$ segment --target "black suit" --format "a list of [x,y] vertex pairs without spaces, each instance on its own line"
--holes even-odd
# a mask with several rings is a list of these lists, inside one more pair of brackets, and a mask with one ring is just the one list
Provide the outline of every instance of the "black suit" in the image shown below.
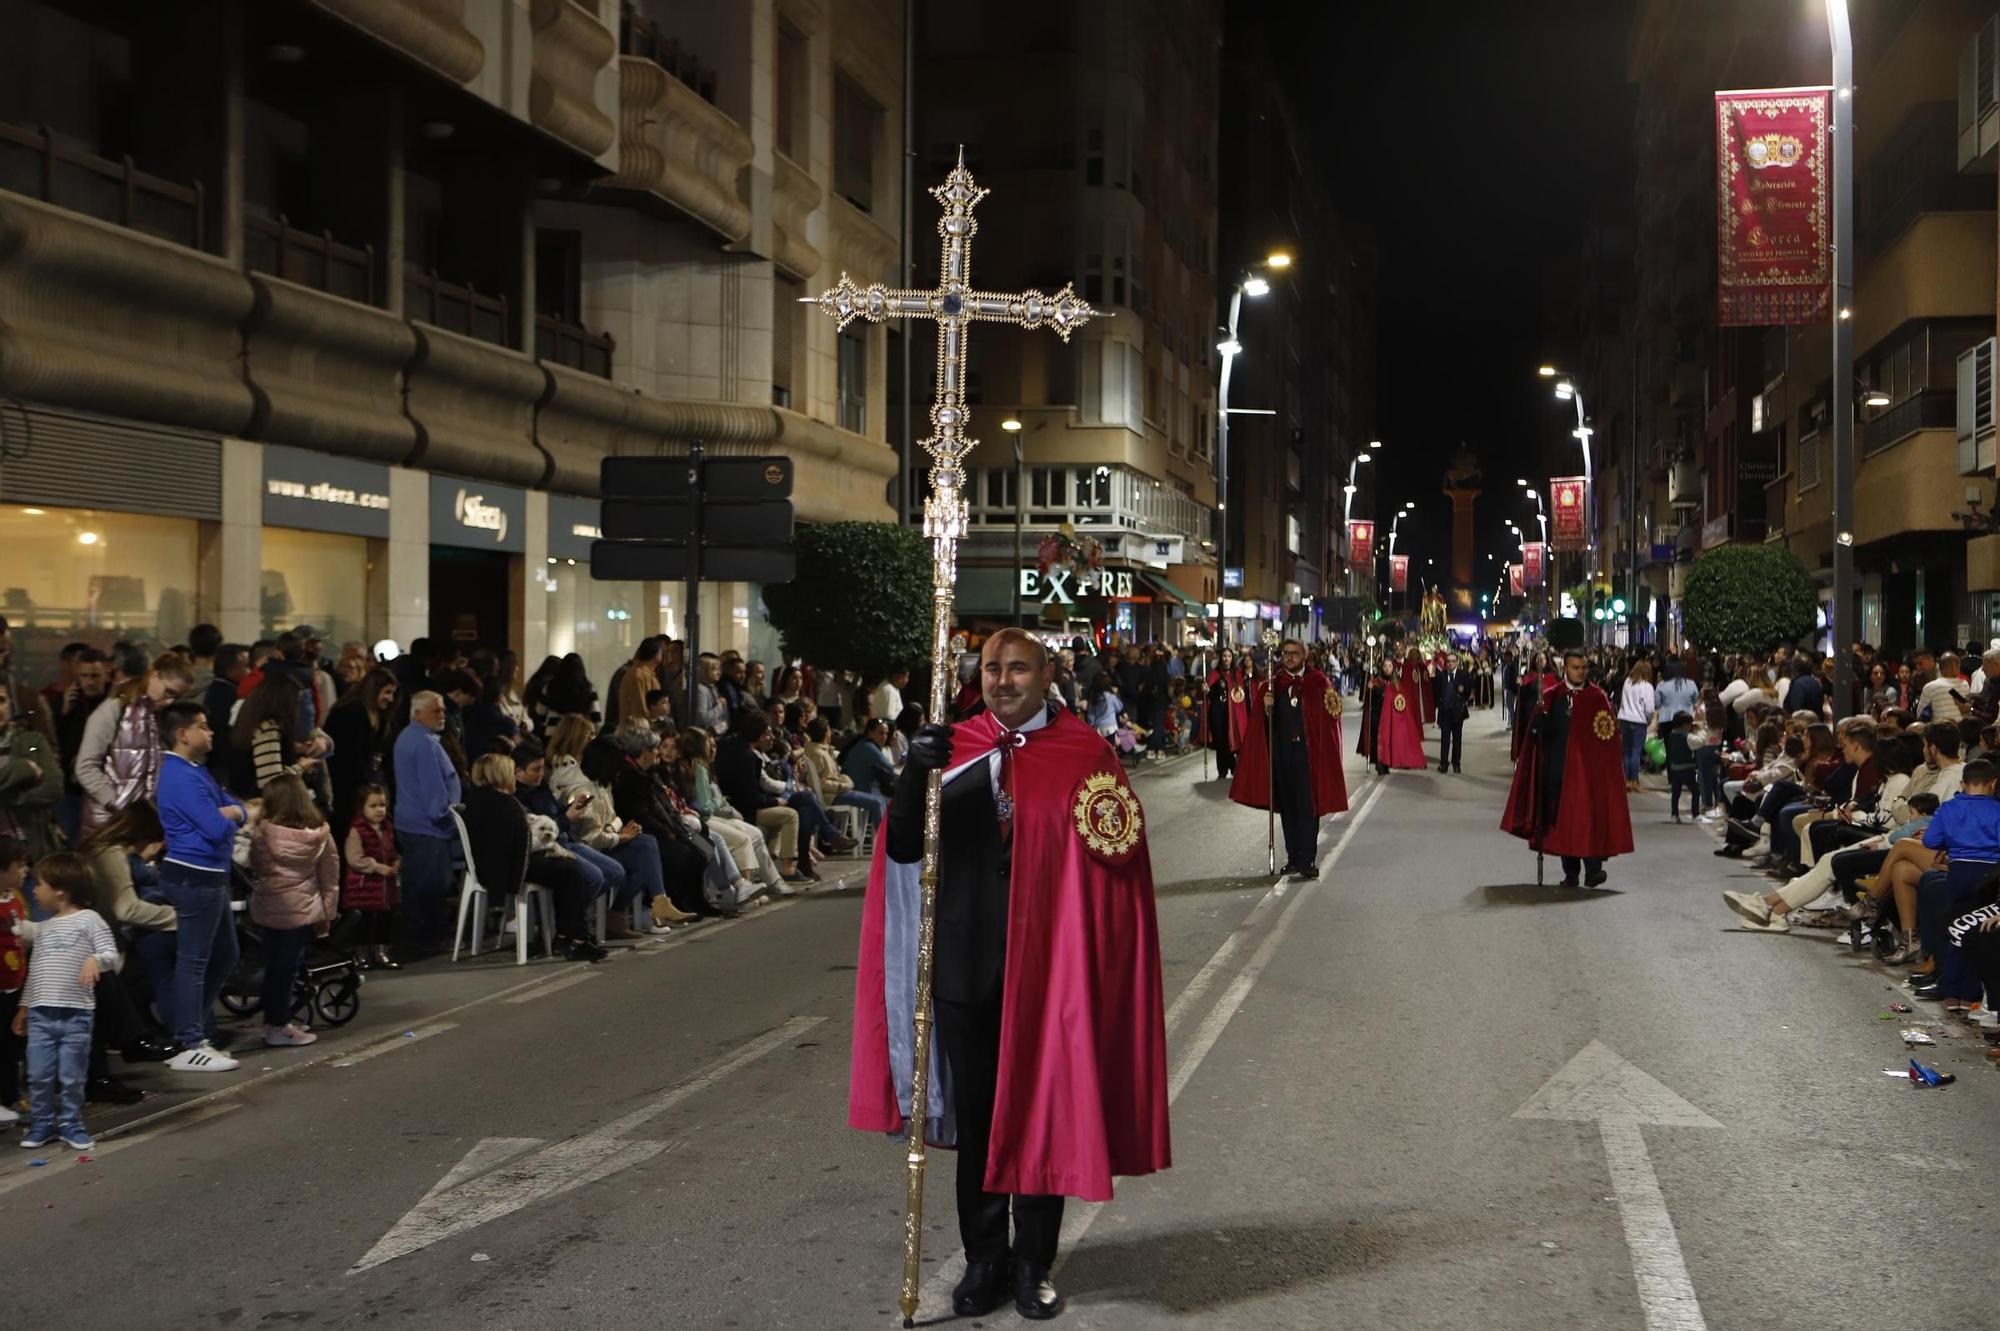
[[[958,1137],[956,1189],[961,1235],[968,1261],[1004,1263],[1009,1255],[1008,1218],[1011,1204],[1015,1233],[1014,1254],[1043,1268],[1053,1265],[1063,1210],[1063,1197],[1013,1196],[986,1192],[984,1181],[999,1069],[1002,1004],[1012,847],[1000,826],[989,762],[983,760],[945,785],[942,798],[933,980],[933,1007],[939,1044],[951,1072]],[[899,778],[889,821],[888,856],[901,864],[922,861],[925,772],[912,762]]]
[[1463,726],[1472,704],[1477,685],[1471,670],[1442,671],[1437,677],[1437,714],[1440,731],[1440,772],[1461,770]]

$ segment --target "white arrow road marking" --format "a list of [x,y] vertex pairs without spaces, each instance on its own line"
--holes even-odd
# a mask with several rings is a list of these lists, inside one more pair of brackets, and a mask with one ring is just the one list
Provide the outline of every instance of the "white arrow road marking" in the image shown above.
[[485,1138],[479,1142],[346,1273],[353,1275],[508,1215],[534,1203],[583,1186],[678,1147],[679,1143],[628,1140],[628,1135],[656,1117],[818,1026],[825,1017],[799,1017],[760,1037],[627,1114],[581,1136],[544,1146],[541,1138]]
[[1677,1236],[1640,1131],[1642,1126],[1722,1127],[1716,1120],[1594,1039],[1513,1114],[1513,1118],[1597,1122],[1633,1263],[1634,1276],[1648,1331],[1706,1331],[1706,1324],[1688,1274]]
[[[1379,780],[1349,821],[1321,867],[1320,876],[1301,884],[1269,932],[1198,1028],[1171,1073],[1168,1085],[1168,1106],[1176,1100],[1236,1014],[1284,938],[1303,903],[1330,872],[1387,786]],[[1191,980],[1166,1013],[1165,1026],[1170,1039],[1202,993],[1211,986],[1248,931],[1270,906],[1287,895],[1287,882],[1281,881],[1272,887]],[[944,1263],[920,1291],[919,1321],[951,1316],[949,1296],[963,1270],[957,1262]],[[1083,1203],[1066,1206],[1055,1269],[1059,1269],[1101,1211],[1104,1203]]]

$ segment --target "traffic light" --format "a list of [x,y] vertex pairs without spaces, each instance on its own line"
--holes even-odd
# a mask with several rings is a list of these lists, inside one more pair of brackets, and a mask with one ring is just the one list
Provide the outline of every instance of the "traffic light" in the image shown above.
[[1613,599],[1611,606],[1612,612],[1615,617],[1623,617],[1627,609],[1627,603],[1623,597],[1618,597]]

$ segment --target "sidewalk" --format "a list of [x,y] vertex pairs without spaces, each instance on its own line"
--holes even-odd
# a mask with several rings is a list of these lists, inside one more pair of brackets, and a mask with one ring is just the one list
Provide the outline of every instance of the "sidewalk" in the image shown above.
[[[704,941],[786,909],[806,899],[860,887],[867,880],[867,857],[830,857],[819,866],[822,883],[786,899],[755,898],[738,918],[677,927],[670,935],[604,944],[611,955],[595,965],[543,957],[531,946],[527,966],[517,965],[511,939],[502,948],[452,962],[448,955],[406,965],[396,972],[368,971],[363,977],[360,1012],[347,1026],[318,1028],[319,1041],[303,1049],[271,1049],[261,1045],[261,1016],[234,1018],[222,1013],[221,1029],[235,1036],[229,1052],[242,1066],[229,1073],[174,1073],[160,1063],[129,1064],[112,1054],[111,1073],[147,1095],[136,1105],[87,1104],[86,1118],[93,1136],[104,1145],[195,1111],[222,1112],[217,1106],[254,1088],[309,1068],[365,1061],[477,1019],[487,1005],[535,1002],[630,958],[651,956]],[[0,1193],[14,1173],[29,1167],[22,1151],[0,1156]],[[66,1154],[58,1150],[33,1153],[52,1161]]]

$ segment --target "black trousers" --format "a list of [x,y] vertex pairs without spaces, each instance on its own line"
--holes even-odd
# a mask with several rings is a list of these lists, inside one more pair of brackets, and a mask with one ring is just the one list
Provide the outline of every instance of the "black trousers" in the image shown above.
[[1860,894],[1859,879],[1879,873],[1891,852],[1884,850],[1848,850],[1835,852],[1831,862],[1831,873],[1844,898],[1850,901],[1856,900]]
[[1307,749],[1305,743],[1280,740],[1278,744],[1273,799],[1283,828],[1287,863],[1298,868],[1310,868],[1316,861],[1319,821],[1314,806]]
[[1462,760],[1462,736],[1465,718],[1461,715],[1448,720],[1440,712],[1439,723],[1441,740],[1439,770],[1460,768]]
[[[1054,1264],[1064,1205],[1063,1197],[996,1194],[983,1189],[997,1085],[1001,1021],[1000,995],[996,992],[990,1000],[973,1005],[934,999],[938,1040],[950,1069],[958,1132],[956,1195],[961,1236],[968,1262],[1005,1262],[1010,1253],[1045,1268]],[[1014,1241],[1009,1249],[1009,1204],[1012,1210]]]
[[1594,874],[1602,870],[1603,860],[1598,858],[1581,858],[1570,856],[1562,856],[1561,861],[1565,877],[1573,879],[1578,877],[1581,870]]
[[1806,831],[1816,859],[1827,856],[1838,850],[1853,846],[1878,834],[1876,830],[1841,822],[1836,819],[1829,819],[1808,824]]

